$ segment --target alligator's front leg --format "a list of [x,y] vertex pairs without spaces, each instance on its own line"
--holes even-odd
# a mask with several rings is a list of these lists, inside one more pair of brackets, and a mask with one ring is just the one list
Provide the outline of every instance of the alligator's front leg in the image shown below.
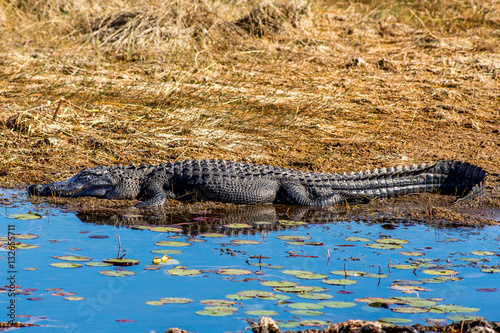
[[319,196],[315,198],[310,198],[307,190],[305,186],[299,183],[291,181],[293,182],[282,182],[280,189],[280,195],[285,202],[289,204],[315,207],[324,206],[331,206],[345,204],[358,204],[367,203],[371,201],[374,197],[363,194],[354,194],[343,191],[338,191],[328,195]]
[[153,207],[162,207],[166,203],[167,199],[175,197],[173,191],[168,189],[170,186],[170,179],[163,176],[164,175],[159,174],[148,177],[142,187],[139,197],[143,197],[147,199],[136,205],[136,207],[140,208]]

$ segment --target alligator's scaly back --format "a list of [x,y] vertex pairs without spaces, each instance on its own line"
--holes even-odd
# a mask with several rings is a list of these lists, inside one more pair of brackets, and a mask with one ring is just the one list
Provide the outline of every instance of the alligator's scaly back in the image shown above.
[[33,185],[28,188],[29,194],[71,196],[91,196],[113,199],[139,199],[144,200],[139,206],[162,206],[168,198],[187,198],[245,204],[279,203],[308,206],[324,206],[345,203],[361,203],[370,201],[373,197],[393,197],[411,193],[432,192],[455,195],[461,197],[470,197],[483,192],[486,173],[483,169],[465,162],[453,161],[441,161],[433,165],[426,165],[383,169],[354,174],[320,174],[270,166],[217,160],[187,160],[183,161],[163,163],[157,166],[100,167],[85,169],[71,179],[45,185]]

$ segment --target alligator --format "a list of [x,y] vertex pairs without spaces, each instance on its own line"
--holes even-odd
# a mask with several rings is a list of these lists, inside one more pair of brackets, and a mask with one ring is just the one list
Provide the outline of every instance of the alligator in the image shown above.
[[142,200],[136,207],[159,207],[164,205],[168,199],[211,201],[239,204],[266,204],[270,203],[309,206],[331,206],[345,203],[352,204],[369,202],[374,198],[394,197],[414,193],[430,192],[458,196],[458,200],[483,194],[487,173],[481,168],[462,161],[443,160],[431,165],[426,165],[376,169],[370,171],[346,174],[313,173],[278,167],[219,160],[186,160],[174,162],[162,163],[158,165],[101,166],[84,169],[72,178],[44,185],[39,184],[28,186],[29,195],[74,197],[87,196],[110,199],[135,199]]

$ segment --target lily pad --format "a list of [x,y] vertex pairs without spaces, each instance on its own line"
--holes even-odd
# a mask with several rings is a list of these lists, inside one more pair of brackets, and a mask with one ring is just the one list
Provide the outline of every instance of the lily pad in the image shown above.
[[76,261],[80,262],[85,261],[90,261],[93,259],[91,258],[86,257],[82,256],[78,256],[65,255],[61,256],[53,256],[52,258],[61,260],[66,261]]
[[157,254],[180,254],[183,252],[179,250],[165,249],[159,249],[157,250],[153,250],[150,252]]
[[297,284],[297,283],[289,281],[264,281],[260,283],[262,284],[261,285],[272,287],[289,287],[296,286]]
[[231,244],[238,245],[257,245],[262,243],[259,241],[251,240],[237,239],[235,240],[231,240]]
[[323,283],[331,285],[351,285],[359,283],[355,280],[349,279],[325,279],[321,281],[323,282]]
[[198,275],[202,273],[200,270],[194,269],[193,269],[174,268],[172,269],[167,270],[167,271],[169,274],[177,276],[193,276]]
[[19,240],[23,240],[36,239],[40,237],[38,235],[26,233],[27,234],[16,234],[15,237],[16,240],[21,239]]
[[433,270],[429,269],[427,270],[423,270],[423,273],[431,275],[454,275],[458,274],[458,272],[454,270],[449,269],[437,270]]
[[307,223],[299,221],[283,220],[279,220],[278,223],[279,223],[283,226],[295,226],[304,225]]
[[288,306],[294,309],[309,310],[315,310],[324,308],[324,305],[313,303],[291,303],[293,304],[289,304]]
[[270,297],[275,296],[275,294],[271,292],[267,291],[255,290],[244,290],[246,291],[241,291],[237,293],[238,295],[246,297]]
[[206,299],[208,300],[204,300],[200,301],[201,304],[211,306],[229,306],[237,304],[237,302],[228,300],[210,299]]
[[225,296],[226,298],[234,300],[246,300],[254,298],[253,296],[244,296],[236,294],[230,294]]
[[328,321],[316,320],[308,319],[310,320],[306,320],[300,321],[300,325],[303,326],[312,326],[317,327],[326,326],[331,324],[332,323]]
[[299,316],[308,316],[321,315],[325,314],[323,312],[315,310],[293,310],[289,313]]
[[487,268],[485,269],[481,269],[481,272],[490,273],[500,273],[500,269],[491,268]]
[[495,255],[495,252],[487,251],[481,251],[477,250],[479,251],[472,251],[471,254],[479,256],[488,256]]
[[429,309],[425,308],[417,307],[408,306],[410,307],[393,307],[392,306],[391,311],[399,313],[410,313],[412,314],[429,312]]
[[279,235],[275,237],[277,238],[277,239],[289,241],[290,240],[308,240],[312,238],[310,236],[296,235]]
[[220,233],[203,233],[198,236],[204,237],[215,238],[220,238],[227,237],[228,235]]
[[155,232],[181,232],[183,231],[182,228],[172,227],[152,227],[148,229]]
[[410,264],[398,264],[394,265],[389,266],[392,268],[404,270],[413,270],[419,268],[419,266],[418,265]]
[[39,214],[26,213],[24,214],[12,214],[7,216],[7,218],[11,219],[24,220],[33,220],[40,219],[43,217]]
[[23,243],[18,243],[20,244],[15,244],[14,246],[16,250],[23,250],[32,249],[36,249],[40,247],[39,245],[35,245]]
[[401,324],[407,324],[412,322],[413,320],[405,318],[397,318],[391,317],[387,317],[385,318],[381,318],[377,321],[384,323]]
[[89,262],[85,263],[86,266],[93,267],[100,267],[113,266],[109,263],[99,262]]
[[417,251],[403,251],[398,253],[401,255],[413,257],[422,256],[426,255],[425,254],[425,253]]
[[246,311],[245,314],[255,316],[273,316],[278,315],[278,312],[270,310],[249,310],[251,311]]
[[475,308],[456,305],[451,304],[449,305],[437,305],[430,308],[430,312],[443,313],[463,313],[476,312],[480,310],[479,308]]
[[331,271],[330,273],[335,275],[346,276],[346,275],[352,277],[359,276],[363,276],[368,273],[367,272],[354,270],[333,270],[335,271]]
[[345,241],[356,242],[367,242],[371,241],[371,239],[360,237],[348,237],[344,239]]
[[78,263],[64,262],[60,262],[56,263],[52,263],[49,265],[53,267],[64,268],[78,268],[83,266],[83,265]]
[[160,242],[156,242],[155,245],[161,246],[178,247],[183,247],[192,245],[191,243],[179,241],[158,241]]
[[375,242],[383,244],[407,244],[408,242],[407,240],[395,238],[381,238],[383,239],[379,239],[375,240]]
[[102,275],[113,277],[123,277],[135,275],[136,273],[131,271],[121,270],[117,271],[113,270],[107,270],[103,271],[98,272]]
[[364,245],[366,247],[376,249],[387,249],[385,250],[401,249],[402,247],[403,246],[396,244],[391,244],[373,243],[369,243]]
[[164,303],[160,301],[146,301],[145,304],[155,306],[159,306],[164,305]]
[[306,293],[302,294],[298,294],[297,296],[301,298],[308,299],[323,300],[332,299],[334,296],[328,294],[316,293]]
[[237,309],[229,307],[208,307],[204,309],[206,310],[197,311],[196,313],[199,315],[205,315],[218,317],[223,316],[229,316],[237,312]]
[[224,225],[224,227],[234,229],[243,229],[250,228],[252,227],[248,224],[244,223],[234,223],[232,224]]
[[71,301],[80,301],[86,299],[83,297],[79,297],[71,296],[67,296],[69,297],[64,297],[66,300]]
[[160,301],[165,304],[186,304],[192,302],[193,300],[188,298],[172,297],[168,297],[166,298],[160,298]]
[[424,307],[433,306],[439,304],[435,301],[433,301],[416,297],[394,297],[394,299],[405,304],[415,307]]

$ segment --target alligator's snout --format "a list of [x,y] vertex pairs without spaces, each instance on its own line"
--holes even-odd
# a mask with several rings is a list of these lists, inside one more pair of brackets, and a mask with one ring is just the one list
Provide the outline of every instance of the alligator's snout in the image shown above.
[[29,186],[27,190],[29,195],[40,195],[42,191],[44,185],[36,184],[34,185]]

